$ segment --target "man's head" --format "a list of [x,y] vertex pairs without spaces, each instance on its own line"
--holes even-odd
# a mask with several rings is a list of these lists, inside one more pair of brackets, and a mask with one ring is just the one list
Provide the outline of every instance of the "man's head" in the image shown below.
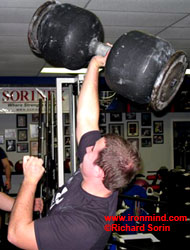
[[97,159],[93,163],[98,166],[103,170],[104,174],[103,183],[106,188],[112,191],[118,190],[118,189],[126,186],[133,178],[140,169],[141,161],[139,153],[137,149],[128,141],[117,135],[107,135],[103,138],[105,138],[105,146],[98,154]]

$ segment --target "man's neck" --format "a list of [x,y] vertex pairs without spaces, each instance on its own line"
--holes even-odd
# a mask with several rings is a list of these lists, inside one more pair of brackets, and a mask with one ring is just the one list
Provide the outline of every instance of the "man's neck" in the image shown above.
[[88,193],[95,196],[105,198],[109,197],[112,193],[112,191],[111,191],[106,188],[105,187],[102,182],[100,183],[94,183],[91,181],[87,181],[83,180],[81,184],[82,189]]

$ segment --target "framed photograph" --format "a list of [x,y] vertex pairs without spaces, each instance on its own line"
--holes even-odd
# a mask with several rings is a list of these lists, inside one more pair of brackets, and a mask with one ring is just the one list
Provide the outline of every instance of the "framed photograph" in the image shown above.
[[142,113],[141,116],[141,125],[144,126],[151,126],[151,113],[147,113],[149,112],[145,113]]
[[70,137],[65,137],[65,145],[71,146],[70,145]]
[[0,135],[0,144],[4,144],[4,135]]
[[64,134],[66,135],[70,135],[70,126],[65,126],[64,129]]
[[27,153],[28,151],[28,143],[17,143],[17,152],[20,153]]
[[70,148],[68,147],[66,148],[65,149],[65,153],[64,168],[64,172],[67,173],[71,173],[71,163],[70,156],[71,158],[70,153]]
[[141,128],[141,136],[151,136],[151,128]]
[[17,128],[27,128],[27,115],[25,114],[19,114],[16,116],[17,122]]
[[136,113],[130,112],[132,113],[126,113],[126,120],[136,120]]
[[141,138],[141,146],[144,147],[152,147],[152,138]]
[[37,123],[39,122],[39,114],[32,114],[32,122]]
[[153,124],[153,128],[154,134],[162,134],[164,132],[163,129],[163,121],[154,121]]
[[70,159],[71,155],[70,157],[71,152],[70,151],[70,147],[66,147],[65,150],[65,159]]
[[16,139],[16,129],[5,129],[5,138],[8,139]]
[[7,152],[11,152],[16,151],[16,140],[6,140],[6,150]]
[[17,140],[20,141],[27,141],[28,138],[27,133],[27,129],[18,129],[17,132]]
[[105,124],[106,122],[106,113],[102,113],[101,111],[99,119],[99,124]]
[[99,129],[100,129],[100,133],[103,135],[105,135],[107,132],[106,126],[100,126]]
[[137,138],[128,138],[127,140],[131,142],[134,146],[135,147],[138,149],[139,149],[139,139]]
[[122,124],[110,124],[109,127],[109,133],[114,134],[115,134],[119,135],[123,137],[124,135],[124,125]]
[[38,141],[30,141],[30,155],[33,156],[38,156]]
[[38,137],[38,124],[30,124],[30,138],[33,139],[37,139]]
[[127,122],[127,136],[131,137],[138,136],[139,136],[139,123],[137,122]]
[[122,113],[110,113],[110,122],[118,122],[122,121]]
[[163,144],[164,142],[164,136],[162,135],[154,135],[153,138],[153,143],[156,144]]
[[70,117],[69,113],[65,113],[64,117],[65,119],[64,120],[65,124],[70,124]]

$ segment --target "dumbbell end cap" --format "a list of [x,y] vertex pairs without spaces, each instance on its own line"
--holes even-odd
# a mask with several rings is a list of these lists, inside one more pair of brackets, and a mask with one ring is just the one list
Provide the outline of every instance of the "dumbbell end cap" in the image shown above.
[[46,13],[48,12],[50,8],[56,4],[58,4],[57,1],[48,1],[46,2],[38,8],[32,17],[32,18],[29,25],[28,34],[28,42],[31,49],[35,54],[40,55],[41,55],[41,52],[39,48],[37,33],[38,27],[41,22],[41,21]]
[[178,51],[176,52],[175,52],[167,63],[160,72],[155,82],[151,95],[151,99],[150,106],[156,111],[160,111],[164,109],[173,99],[177,93],[184,79],[186,69],[188,65],[188,62],[186,54],[182,51]]

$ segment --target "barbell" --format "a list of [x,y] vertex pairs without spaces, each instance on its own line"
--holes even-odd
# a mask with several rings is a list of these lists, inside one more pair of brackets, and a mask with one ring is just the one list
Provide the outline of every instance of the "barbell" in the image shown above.
[[135,30],[125,33],[117,39],[112,48],[103,44],[104,38],[104,32],[102,24],[95,14],[85,9],[66,3],[62,4],[55,1],[48,1],[37,9],[32,18],[29,26],[28,35],[29,44],[32,51],[43,58],[50,64],[56,67],[64,67],[73,70],[79,69],[87,66],[92,56],[97,54],[104,55],[110,50],[105,67],[105,80],[110,89],[130,100],[139,104],[150,104],[153,109],[157,111],[163,110],[171,101],[174,97],[179,89],[183,81],[188,63],[186,54],[182,51],[175,51],[169,42],[159,37],[139,31]]

